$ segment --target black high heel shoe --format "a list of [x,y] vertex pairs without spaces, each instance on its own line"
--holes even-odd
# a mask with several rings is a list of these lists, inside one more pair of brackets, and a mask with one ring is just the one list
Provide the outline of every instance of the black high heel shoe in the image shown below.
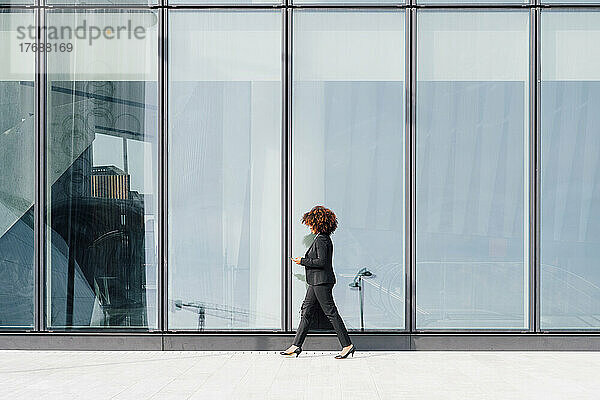
[[339,354],[335,356],[335,359],[343,359],[347,358],[350,354],[352,354],[352,358],[356,349],[354,345],[352,345],[352,349],[348,351],[345,355]]
[[285,351],[281,351],[280,354],[282,355],[286,355],[290,356],[294,354],[296,354],[296,359],[302,351],[302,349],[301,347],[297,347],[295,350],[289,353]]

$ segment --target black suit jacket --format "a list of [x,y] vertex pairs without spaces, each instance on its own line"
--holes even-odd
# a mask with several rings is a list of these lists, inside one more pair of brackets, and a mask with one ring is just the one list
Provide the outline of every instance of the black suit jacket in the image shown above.
[[310,247],[306,252],[305,257],[301,258],[300,264],[306,267],[306,282],[310,285],[331,284],[335,284],[336,280],[332,265],[333,251],[333,244],[329,235],[322,234],[318,234]]

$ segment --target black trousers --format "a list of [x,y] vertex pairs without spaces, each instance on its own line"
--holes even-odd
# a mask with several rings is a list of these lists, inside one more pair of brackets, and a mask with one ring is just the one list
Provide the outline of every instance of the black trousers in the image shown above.
[[342,347],[345,347],[351,344],[349,336],[343,321],[339,314],[332,295],[333,284],[324,284],[322,285],[309,285],[301,309],[301,319],[293,344],[297,346],[302,346],[308,332],[313,313],[316,307],[320,307],[331,323],[335,330]]

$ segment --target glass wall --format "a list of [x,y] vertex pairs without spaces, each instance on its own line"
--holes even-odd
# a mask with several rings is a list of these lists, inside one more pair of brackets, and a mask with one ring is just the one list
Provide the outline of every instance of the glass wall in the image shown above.
[[[594,268],[600,247],[600,119],[595,111],[600,105],[600,12],[586,0],[546,0],[541,6],[525,0],[361,0],[124,0],[0,0],[0,215],[0,329],[55,331],[295,331],[306,287],[305,270],[288,259],[303,255],[315,237],[299,220],[316,204],[334,209],[340,222],[334,235],[335,302],[349,329],[356,331],[484,331],[575,330],[600,331],[600,273]],[[313,327],[327,330],[327,319],[318,319]],[[369,271],[357,290],[359,271]],[[36,46],[38,27],[45,45]]]
[[528,242],[529,76],[529,13],[525,11],[422,11],[417,14],[418,27],[417,46],[417,175],[416,321],[418,329],[490,329],[526,328],[528,324]]
[[[111,0],[45,0],[47,5],[58,6],[64,6],[68,7],[79,6],[87,7],[92,6],[112,6],[116,4],[120,5],[124,7],[128,5],[131,6],[155,6],[159,4],[159,0],[119,0],[117,4],[116,2]],[[38,2],[43,0],[37,0]],[[7,1],[5,0],[0,0],[1,1]]]
[[[12,6],[25,5],[29,6],[34,4],[34,0],[0,0],[0,6]],[[35,27],[35,19],[32,19],[31,22],[27,22],[27,24],[21,26],[29,26],[30,24]],[[18,11],[16,10],[11,10],[14,11]],[[29,10],[30,12],[33,10]]]
[[[334,296],[341,314],[349,329],[359,329],[361,318],[358,289],[349,286],[360,269],[366,267],[375,275],[364,281],[364,328],[369,329],[403,329],[405,312],[404,219],[404,118],[405,40],[403,11],[303,11],[294,12],[292,146],[293,150],[292,223],[293,256],[303,256],[313,239],[309,229],[300,223],[302,214],[318,204],[331,208],[337,215],[340,226],[332,236],[334,244],[334,267],[338,282],[334,289]],[[300,307],[306,288],[304,268],[293,263],[293,327],[298,325]]]
[[[417,5],[434,5],[438,6],[443,5],[447,5],[454,6],[463,4],[468,5],[486,5],[492,7],[499,4],[504,5],[523,5],[531,3],[529,0],[416,0]],[[465,12],[465,10],[460,12]]]
[[597,44],[600,37],[600,11],[543,11],[541,22],[541,199],[541,243],[540,247],[541,281],[541,327],[545,329],[600,329],[600,270],[597,263],[600,258],[600,145],[600,50]]
[[273,6],[282,5],[284,1],[280,0],[169,0],[169,4],[176,5],[187,5],[191,6],[196,5],[227,5],[232,7],[241,6],[262,6],[260,5]]
[[242,12],[230,11],[179,11],[170,13],[169,52],[168,211],[169,329],[277,329],[281,328],[282,214],[281,204],[282,118],[282,15],[279,10]]
[[34,214],[35,192],[35,143],[34,88],[35,54],[18,52],[18,48],[21,40],[18,36],[18,28],[35,24],[34,12],[5,11],[0,13],[0,219],[0,328],[25,328],[33,326],[34,316]]
[[298,5],[306,6],[317,5],[346,5],[350,7],[353,5],[365,6],[368,5],[376,6],[381,4],[386,6],[393,5],[401,5],[406,4],[406,0],[293,0],[293,4]]
[[47,52],[47,104],[46,175],[47,325],[53,329],[90,327],[99,328],[141,328],[152,329],[157,327],[157,216],[158,72],[158,14],[151,11],[54,11],[47,14],[48,26],[63,28],[64,35],[80,26],[97,27],[122,36],[117,39],[102,35],[98,38],[62,37],[54,40],[49,34],[48,43],[72,43],[72,51]]
[[[598,0],[540,0],[540,4],[547,5],[600,5],[600,1]],[[580,10],[585,12],[587,10]]]

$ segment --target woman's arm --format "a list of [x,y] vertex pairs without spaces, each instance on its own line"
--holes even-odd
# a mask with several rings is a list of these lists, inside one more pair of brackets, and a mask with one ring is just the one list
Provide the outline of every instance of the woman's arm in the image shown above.
[[299,264],[310,268],[314,268],[323,269],[327,265],[329,256],[328,251],[328,245],[327,240],[316,239],[315,245],[315,249],[317,254],[317,258],[310,258],[302,257]]

